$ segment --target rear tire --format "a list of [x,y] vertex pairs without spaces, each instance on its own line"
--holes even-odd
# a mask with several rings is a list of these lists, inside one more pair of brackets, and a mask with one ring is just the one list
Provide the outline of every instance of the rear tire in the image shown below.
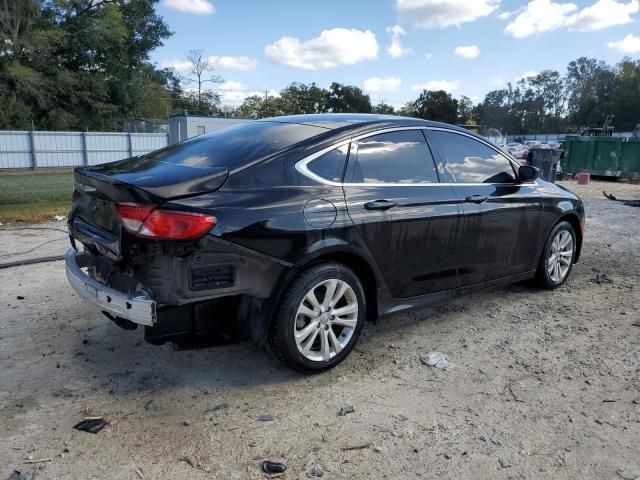
[[363,327],[366,316],[366,299],[361,282],[352,270],[341,264],[332,262],[315,265],[301,273],[285,291],[270,330],[268,341],[269,349],[282,363],[299,372],[307,374],[320,372],[333,368],[346,358],[357,342]]
[[536,281],[539,286],[546,289],[555,289],[564,284],[569,277],[575,260],[577,243],[575,231],[572,225],[566,221],[562,221],[555,226],[547,238],[538,266],[536,276]]

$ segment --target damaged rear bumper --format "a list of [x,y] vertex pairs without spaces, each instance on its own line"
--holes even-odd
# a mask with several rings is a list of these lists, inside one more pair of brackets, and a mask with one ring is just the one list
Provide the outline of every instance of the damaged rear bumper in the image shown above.
[[108,313],[112,317],[119,317],[138,324],[152,326],[157,322],[156,302],[146,294],[140,293],[131,295],[117,291],[104,285],[90,277],[83,269],[88,266],[89,256],[85,253],[80,253],[70,248],[65,257],[66,273],[69,283],[78,295],[96,306],[100,311]]

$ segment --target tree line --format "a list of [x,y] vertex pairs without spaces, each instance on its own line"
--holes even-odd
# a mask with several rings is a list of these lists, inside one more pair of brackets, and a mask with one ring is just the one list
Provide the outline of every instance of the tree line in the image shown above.
[[396,114],[459,124],[477,124],[519,134],[576,131],[585,127],[611,126],[620,131],[631,131],[640,121],[640,60],[625,58],[614,67],[596,59],[583,57],[569,63],[564,73],[546,70],[490,92],[477,104],[465,96],[457,98],[444,91],[423,91],[418,97],[399,108],[383,103],[374,104],[369,96],[358,87],[336,83],[324,88],[316,84],[292,83],[276,95],[250,96],[239,106],[225,106],[215,85],[223,80],[200,50],[191,50],[185,54],[191,68],[189,73],[181,75],[170,69],[160,69],[150,61],[150,53],[173,34],[156,11],[158,0],[16,0],[0,2],[0,129],[92,130],[97,131],[121,130],[125,122],[139,117],[157,119],[178,113],[237,116],[253,118],[310,113],[345,112]]
[[265,98],[257,96],[248,98],[239,108],[226,110],[228,114],[259,118],[288,114],[335,112],[349,112],[395,114],[458,124],[476,124],[514,134],[572,132],[588,127],[613,127],[619,131],[631,131],[640,121],[640,60],[623,59],[617,66],[609,66],[604,61],[583,57],[569,63],[565,76],[557,71],[549,70],[523,78],[500,89],[489,92],[482,101],[475,105],[469,97],[456,98],[444,91],[424,91],[414,100],[397,109],[385,103],[373,104],[368,96],[356,87],[333,83],[328,90],[313,84],[294,83],[281,91],[279,96]]

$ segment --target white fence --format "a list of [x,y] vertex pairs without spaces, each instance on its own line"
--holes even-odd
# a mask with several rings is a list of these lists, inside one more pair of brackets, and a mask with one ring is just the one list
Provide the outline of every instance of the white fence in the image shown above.
[[150,152],[168,146],[168,134],[109,133],[91,132],[10,131],[0,131],[0,169],[10,169],[52,167],[71,167],[102,164]]

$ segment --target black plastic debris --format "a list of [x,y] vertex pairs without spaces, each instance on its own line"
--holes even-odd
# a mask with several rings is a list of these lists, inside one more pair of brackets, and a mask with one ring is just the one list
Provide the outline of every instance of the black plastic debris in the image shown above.
[[96,434],[104,428],[108,424],[101,419],[85,419],[74,426],[73,428],[81,431]]
[[8,479],[9,480],[34,480],[34,474],[30,473],[23,473],[19,471],[15,470],[14,470]]
[[355,411],[354,407],[352,406],[341,407],[338,413],[338,416],[346,416],[347,414],[354,413]]
[[282,473],[286,470],[286,466],[282,463],[265,460],[262,464],[262,470],[266,473]]
[[603,192],[604,197],[610,200],[620,202],[627,206],[636,207],[640,207],[640,200],[634,199],[619,199],[612,194],[608,194],[606,193],[608,192],[604,191]]

